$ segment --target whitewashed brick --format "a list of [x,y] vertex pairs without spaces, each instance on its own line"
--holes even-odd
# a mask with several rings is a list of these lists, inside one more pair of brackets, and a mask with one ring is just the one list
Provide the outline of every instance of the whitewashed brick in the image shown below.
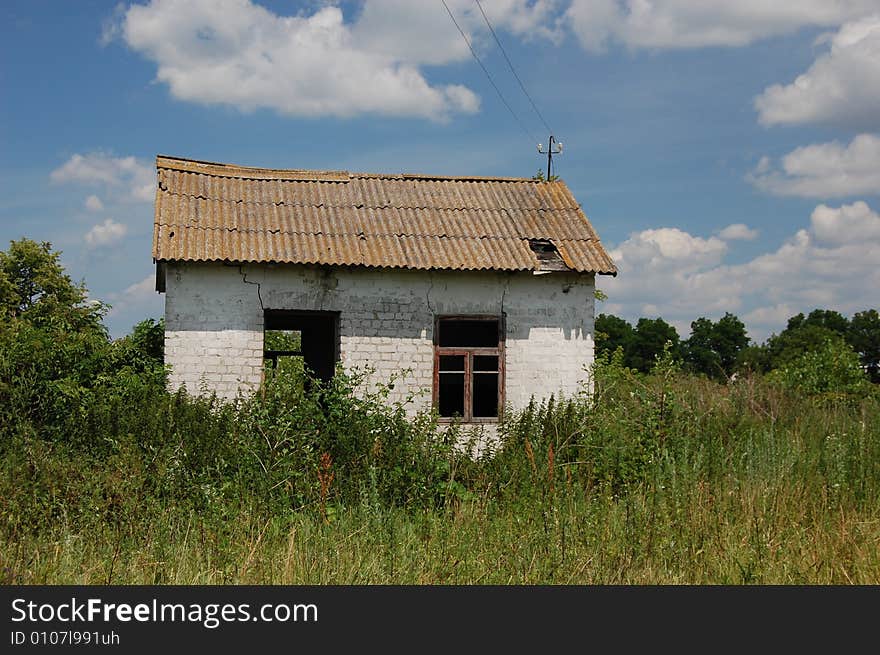
[[404,369],[412,372],[396,383],[391,400],[401,400],[414,391],[424,391],[411,411],[430,405],[433,372],[434,314],[497,314],[506,313],[505,371],[507,403],[522,408],[532,396],[573,395],[581,389],[593,360],[594,288],[592,276],[568,274],[534,276],[530,273],[386,271],[337,268],[330,273],[334,283],[328,285],[321,270],[300,266],[246,267],[248,281],[260,283],[261,307],[256,284],[244,284],[237,266],[206,264],[169,264],[166,280],[166,362],[172,366],[168,384],[172,390],[184,385],[191,394],[205,388],[228,398],[255,390],[262,381],[263,308],[340,312],[340,359],[348,368],[374,367],[369,383],[384,382]]

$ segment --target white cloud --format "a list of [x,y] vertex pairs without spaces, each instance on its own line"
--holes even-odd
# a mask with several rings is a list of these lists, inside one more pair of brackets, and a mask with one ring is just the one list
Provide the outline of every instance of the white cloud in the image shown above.
[[765,125],[814,123],[818,122],[840,124],[872,129],[880,129],[880,24],[880,13],[846,24],[829,39],[831,44],[829,52],[819,56],[807,71],[785,86],[777,84],[767,88],[754,100],[760,122]]
[[727,226],[718,232],[718,237],[725,241],[734,240],[754,240],[758,235],[758,231],[754,229],[750,228],[746,225],[741,223],[735,223]]
[[[880,217],[862,200],[849,205],[844,205],[839,208],[835,209],[822,204],[816,207],[811,216],[811,228],[818,241],[833,245],[856,244],[862,242],[880,242]],[[879,260],[874,264],[880,264]]]
[[[265,107],[290,116],[350,116],[366,113],[445,120],[455,112],[474,113],[479,107],[479,98],[464,85],[431,85],[418,66],[464,60],[471,55],[441,5],[383,0],[367,0],[356,23],[345,23],[342,9],[328,5],[308,14],[281,16],[248,0],[153,0],[148,5],[132,5],[125,13],[118,30],[127,45],[157,64],[157,81],[167,84],[173,97],[186,101],[233,106],[245,112]],[[545,1],[530,5],[523,0],[486,3],[488,13],[495,13],[508,28],[525,30],[546,16]],[[464,1],[456,1],[450,7],[459,11]],[[466,26],[476,21],[462,14]]]
[[155,274],[151,273],[141,280],[130,285],[120,292],[110,293],[108,297],[111,308],[108,314],[108,318],[114,317],[118,323],[121,316],[130,317],[132,325],[148,316],[160,316],[162,312],[162,306],[163,298],[155,290]]
[[765,326],[783,326],[787,324],[788,319],[801,311],[786,303],[781,303],[768,306],[762,306],[750,311],[741,317],[746,325],[751,325],[755,324]]
[[[471,53],[441,2],[414,2],[410,0],[367,0],[360,15],[350,27],[353,45],[359,50],[380,54],[415,65],[441,65],[470,59]],[[482,7],[496,31],[504,30],[524,39],[544,38],[554,42],[560,42],[564,35],[557,13],[558,0],[481,0]],[[491,39],[483,17],[473,0],[446,0],[446,3],[474,46],[491,43]]]
[[121,241],[127,232],[127,227],[108,218],[102,223],[94,225],[84,237],[86,244],[90,247],[104,247],[113,245]]
[[800,0],[796,2],[771,2],[761,0],[573,0],[565,15],[566,20],[586,50],[602,51],[612,39],[632,48],[694,48],[710,46],[743,46],[763,38],[790,33],[807,26],[835,27],[846,21],[859,18],[878,8],[875,0]]
[[129,286],[122,292],[120,297],[131,300],[142,300],[148,297],[152,297],[155,292],[155,275],[151,273],[143,279]]
[[90,211],[97,212],[102,211],[104,207],[103,203],[98,196],[94,195],[89,195],[85,201],[85,207]]
[[660,228],[646,230],[638,234],[638,238],[630,238],[610,253],[614,261],[625,266],[631,263],[650,270],[663,271],[674,269],[678,271],[686,271],[695,270],[720,263],[727,246],[721,239],[714,237],[706,239],[695,237],[677,228]]
[[844,197],[856,195],[880,193],[880,137],[872,134],[859,134],[846,146],[836,141],[800,147],[784,156],[781,161],[781,169],[773,164],[769,158],[762,158],[753,172],[748,175],[747,179],[763,190],[779,195],[821,198]]
[[75,154],[61,166],[51,172],[50,177],[54,183],[76,183],[91,186],[103,186],[109,189],[123,189],[128,199],[143,202],[153,202],[156,185],[154,169],[131,156],[125,157],[116,157],[100,152],[95,152],[84,155]]
[[[728,311],[737,313],[745,320],[753,338],[762,340],[772,331],[780,330],[789,316],[818,307],[834,309],[847,314],[875,306],[880,285],[880,216],[863,201],[835,208],[820,204],[813,212],[809,226],[799,230],[779,247],[742,264],[730,265],[723,262],[724,248],[711,244],[714,238],[704,239],[673,228],[636,232],[611,252],[621,272],[617,278],[600,278],[599,284],[622,316],[633,320],[644,314],[644,308],[650,307],[670,322],[690,321],[700,316],[717,317]],[[658,234],[669,235],[681,247],[664,249],[658,246]]]

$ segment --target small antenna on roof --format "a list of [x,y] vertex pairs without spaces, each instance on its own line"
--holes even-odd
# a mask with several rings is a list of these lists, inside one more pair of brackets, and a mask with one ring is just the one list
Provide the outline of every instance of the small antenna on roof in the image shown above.
[[551,177],[551,172],[552,158],[554,154],[561,154],[563,150],[563,143],[556,141],[553,135],[550,135],[548,145],[546,152],[543,148],[543,144],[539,143],[537,145],[538,154],[547,154],[547,181],[550,181]]

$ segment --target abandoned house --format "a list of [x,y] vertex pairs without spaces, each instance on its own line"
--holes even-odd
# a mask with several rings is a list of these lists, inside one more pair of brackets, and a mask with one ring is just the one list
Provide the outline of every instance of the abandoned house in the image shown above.
[[[165,293],[165,359],[171,367],[170,386],[229,398],[258,389],[266,369],[285,357],[300,357],[316,378],[329,379],[338,365],[370,371],[368,381],[383,383],[397,375],[391,399],[401,401],[413,394],[412,411],[435,405],[441,417],[458,417],[466,423],[495,422],[505,405],[523,407],[534,397],[578,393],[593,359],[595,274],[616,274],[615,267],[576,200],[562,181],[538,181],[526,178],[455,177],[250,168],[158,156],[153,248],[158,290]],[[285,348],[265,337],[276,332],[293,337]]]

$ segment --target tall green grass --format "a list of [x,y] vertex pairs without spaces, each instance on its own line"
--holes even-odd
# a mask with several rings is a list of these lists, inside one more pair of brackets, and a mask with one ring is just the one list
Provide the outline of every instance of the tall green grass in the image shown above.
[[353,393],[358,381],[341,377],[329,389],[307,391],[303,385],[276,380],[254,399],[232,405],[167,393],[150,385],[96,393],[65,424],[47,432],[25,421],[0,425],[0,576],[6,583],[511,584],[797,583],[872,584],[880,582],[880,407],[877,393],[802,395],[751,377],[726,385],[680,374],[668,361],[646,377],[608,360],[596,367],[594,395],[534,405],[506,417],[498,450],[475,460],[461,454],[429,414],[407,419],[403,406],[388,404],[382,393],[365,396]]

